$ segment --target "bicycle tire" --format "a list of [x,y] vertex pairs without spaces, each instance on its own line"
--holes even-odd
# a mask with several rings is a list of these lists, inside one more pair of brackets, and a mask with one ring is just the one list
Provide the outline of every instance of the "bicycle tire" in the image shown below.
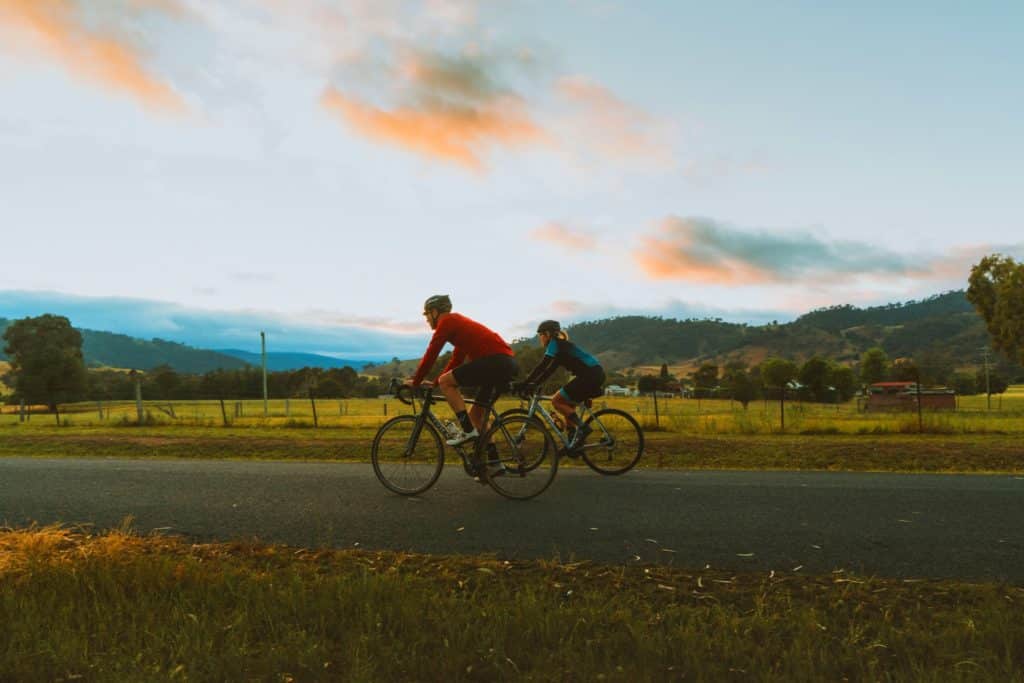
[[559,458],[553,439],[543,424],[537,419],[522,415],[510,415],[499,420],[480,441],[482,451],[482,444],[493,443],[499,460],[505,469],[499,477],[494,475],[489,465],[483,468],[487,483],[498,493],[507,498],[518,500],[528,500],[544,492],[552,483],[557,473]]
[[433,486],[440,476],[444,463],[444,445],[436,429],[429,423],[424,422],[410,454],[406,452],[418,417],[411,415],[402,415],[393,418],[384,423],[375,435],[371,450],[371,462],[378,480],[389,490],[402,496],[413,496],[424,492]]
[[[584,423],[594,429],[581,451],[583,459],[590,468],[603,475],[614,476],[626,473],[636,465],[643,453],[644,447],[644,438],[642,430],[637,422],[628,412],[612,408],[608,408],[593,412]],[[611,427],[602,421],[602,417],[615,418]],[[593,442],[595,438],[600,440]],[[592,424],[597,421],[597,425]]]
[[[550,426],[543,420],[542,420],[535,415],[534,418],[549,434],[556,449],[562,449],[561,437],[556,438],[551,432]],[[521,416],[529,416],[529,411],[522,408],[511,408],[501,412],[497,419],[504,419],[505,417],[514,415]],[[539,460],[534,466],[539,463]]]

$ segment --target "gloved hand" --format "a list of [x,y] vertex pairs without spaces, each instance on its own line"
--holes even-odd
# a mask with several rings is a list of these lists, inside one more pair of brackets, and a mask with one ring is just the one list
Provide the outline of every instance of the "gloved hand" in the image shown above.
[[536,393],[538,388],[536,384],[524,382],[517,383],[517,391],[515,392],[522,400],[531,400]]

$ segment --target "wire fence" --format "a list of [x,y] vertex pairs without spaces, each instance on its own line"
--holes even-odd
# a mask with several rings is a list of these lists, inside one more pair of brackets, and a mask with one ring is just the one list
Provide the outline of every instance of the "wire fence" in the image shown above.
[[[603,397],[595,400],[595,408],[618,408],[634,414],[646,430],[703,435],[726,434],[770,434],[784,432],[794,434],[842,434],[936,432],[943,433],[1024,432],[1024,386],[1011,388],[1006,394],[992,397],[991,405],[985,395],[959,397],[955,410],[864,412],[856,400],[832,405],[787,400],[784,410],[777,400],[757,400],[744,407],[739,402],[725,399],[630,397]],[[324,399],[297,398],[279,399],[209,400],[90,401],[59,405],[56,413],[45,406],[0,405],[0,425],[121,426],[143,425],[158,426],[190,425],[195,426],[353,428],[375,428],[394,415],[412,413],[412,408],[389,396],[376,398]],[[497,410],[524,406],[516,397],[499,400]],[[443,400],[434,405],[439,415],[452,417]]]

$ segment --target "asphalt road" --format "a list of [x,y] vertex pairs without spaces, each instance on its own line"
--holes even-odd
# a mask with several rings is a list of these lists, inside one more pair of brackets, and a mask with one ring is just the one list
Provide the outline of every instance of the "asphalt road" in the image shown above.
[[201,541],[251,538],[300,546],[406,550],[431,553],[495,553],[503,557],[590,560],[613,563],[654,562],[686,567],[820,573],[843,569],[866,575],[898,577],[953,577],[1024,582],[1024,477],[850,473],[682,471],[634,471],[622,477],[603,477],[584,469],[562,469],[550,490],[531,502],[507,501],[450,465],[435,488],[412,500],[389,493],[377,482],[369,465],[246,461],[0,458],[0,522],[10,526],[36,523],[90,524],[99,529],[115,526],[130,514],[139,533],[159,529]]

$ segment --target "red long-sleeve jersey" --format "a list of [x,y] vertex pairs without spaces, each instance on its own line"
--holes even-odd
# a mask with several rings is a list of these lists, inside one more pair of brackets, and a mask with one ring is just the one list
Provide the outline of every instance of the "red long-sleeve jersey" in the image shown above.
[[441,374],[461,365],[466,360],[473,360],[487,356],[499,354],[514,356],[513,351],[499,335],[485,326],[458,313],[449,313],[440,319],[425,353],[413,377],[414,384],[419,384],[427,374],[446,343],[451,343],[454,348],[452,358]]

